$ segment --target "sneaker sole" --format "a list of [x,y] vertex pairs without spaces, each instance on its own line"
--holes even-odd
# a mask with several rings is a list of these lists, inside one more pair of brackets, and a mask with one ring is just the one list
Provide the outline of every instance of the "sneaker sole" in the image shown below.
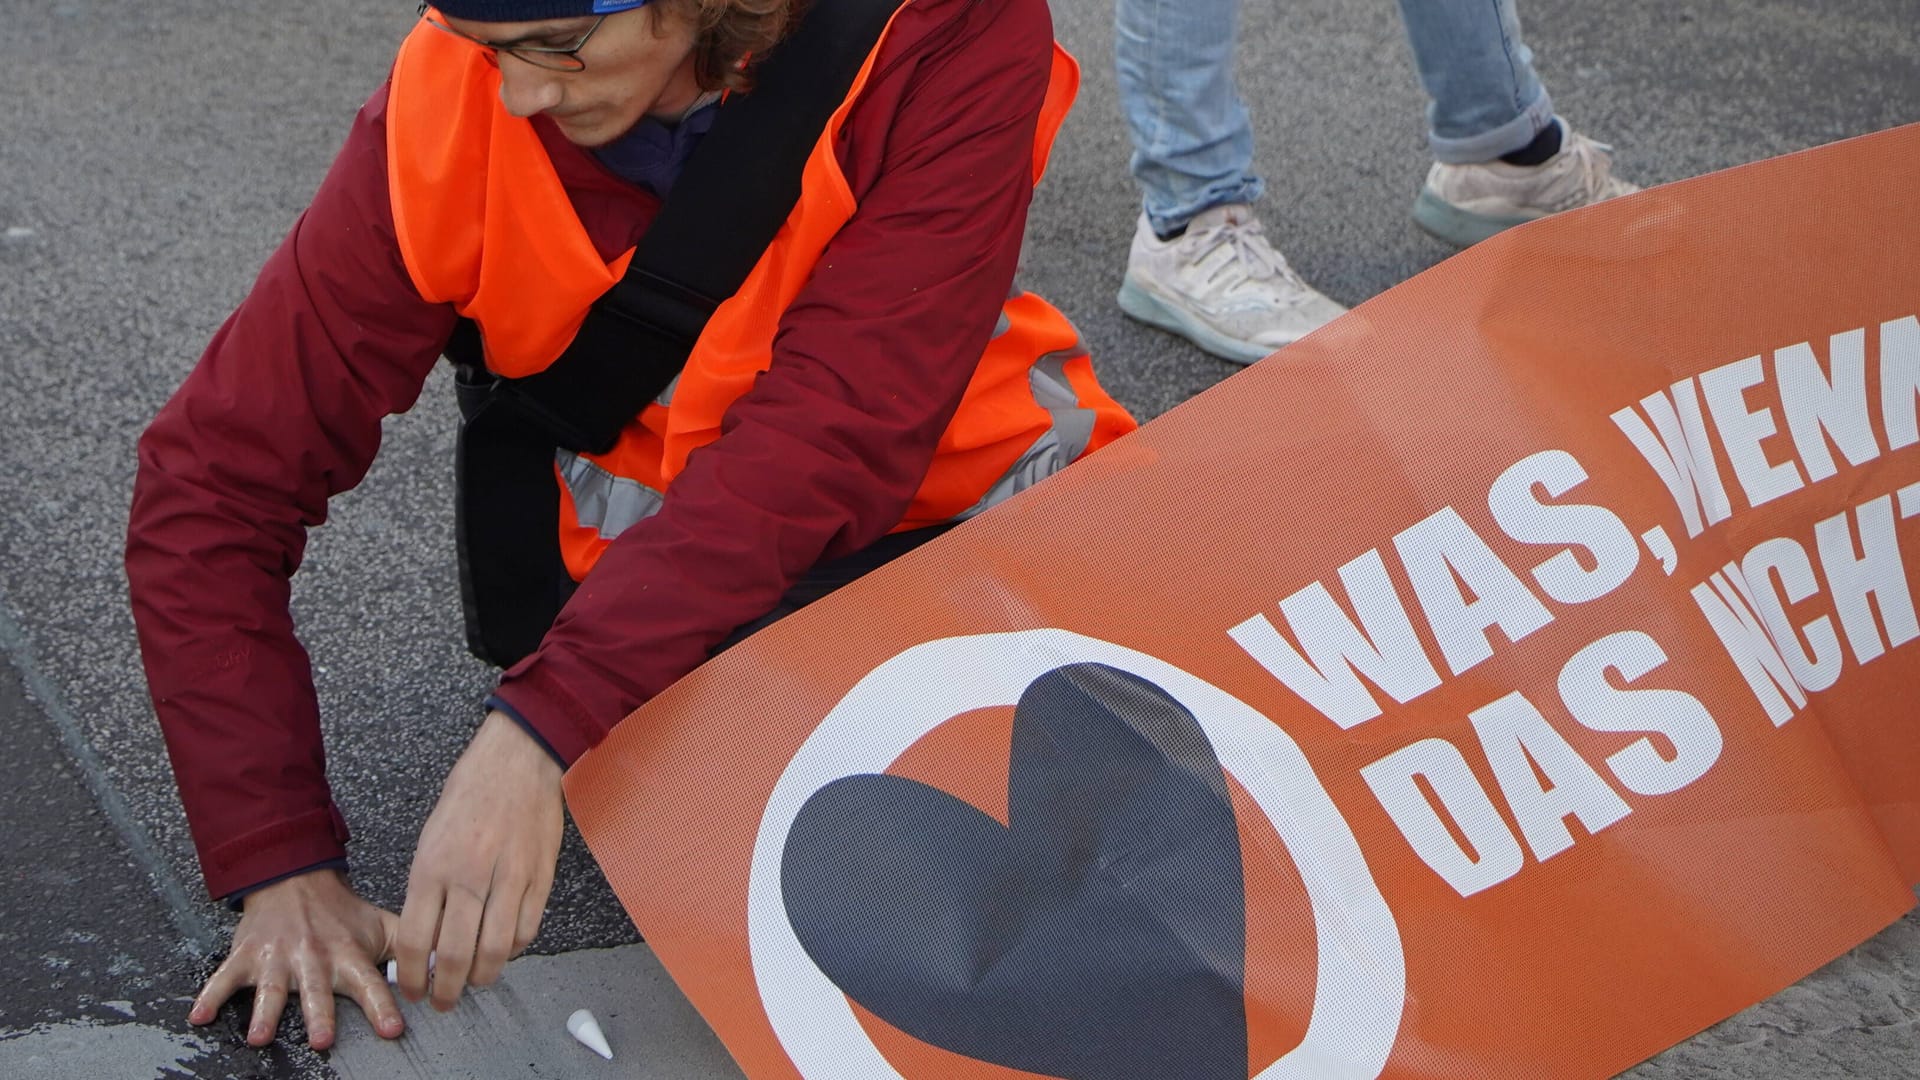
[[1411,216],[1419,227],[1436,238],[1460,248],[1469,247],[1512,227],[1536,219],[1527,217],[1499,217],[1468,212],[1442,199],[1429,188],[1423,188],[1415,202]]
[[1149,291],[1137,285],[1130,278],[1125,280],[1118,294],[1118,302],[1123,312],[1134,319],[1185,338],[1211,355],[1242,365],[1248,365],[1265,358],[1277,350],[1232,339],[1196,321]]

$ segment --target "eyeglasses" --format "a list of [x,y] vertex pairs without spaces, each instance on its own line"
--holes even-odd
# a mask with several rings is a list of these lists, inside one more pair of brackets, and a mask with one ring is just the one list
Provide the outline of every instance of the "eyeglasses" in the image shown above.
[[449,26],[428,14],[430,3],[423,2],[418,5],[417,15],[430,26],[479,46],[495,56],[503,52],[531,65],[549,70],[568,72],[578,72],[585,69],[585,62],[577,55],[609,15],[603,14],[572,44],[555,46],[524,44],[513,42],[495,42],[477,38]]

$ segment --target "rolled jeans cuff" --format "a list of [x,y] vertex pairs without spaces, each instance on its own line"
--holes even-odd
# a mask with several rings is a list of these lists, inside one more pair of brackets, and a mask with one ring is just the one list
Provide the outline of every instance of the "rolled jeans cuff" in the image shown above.
[[1434,159],[1446,164],[1475,164],[1489,162],[1525,147],[1555,119],[1553,104],[1547,91],[1543,88],[1538,96],[1514,118],[1488,131],[1460,137],[1444,137],[1430,130],[1429,143]]

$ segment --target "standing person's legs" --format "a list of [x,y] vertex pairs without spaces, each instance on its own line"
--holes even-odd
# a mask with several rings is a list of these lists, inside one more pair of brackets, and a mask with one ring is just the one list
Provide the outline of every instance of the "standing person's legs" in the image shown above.
[[1400,0],[1402,15],[1421,80],[1429,96],[1429,141],[1436,162],[1414,207],[1415,221],[1437,237],[1464,247],[1515,224],[1638,189],[1611,175],[1610,149],[1570,130],[1554,113],[1552,101],[1533,68],[1531,51],[1523,41],[1514,0]]
[[1171,238],[1200,213],[1219,205],[1251,203],[1263,193],[1262,180],[1252,172],[1253,140],[1250,118],[1236,90],[1233,67],[1240,0],[1116,0],[1115,43],[1119,98],[1134,146],[1130,167],[1142,193],[1144,210],[1156,235]]
[[1142,193],[1143,211],[1138,222],[1118,303],[1129,316],[1181,335],[1214,355],[1246,364],[1259,359],[1341,314],[1345,309],[1306,285],[1265,239],[1250,204],[1262,194],[1263,184],[1252,168],[1253,143],[1250,119],[1232,76],[1240,0],[1116,0],[1116,66],[1121,102],[1134,147],[1130,166]]
[[1532,65],[1533,54],[1523,41],[1513,0],[1399,0],[1403,19],[1420,77],[1429,97],[1429,140],[1435,160],[1461,165],[1489,161],[1525,147],[1553,122],[1553,106]]

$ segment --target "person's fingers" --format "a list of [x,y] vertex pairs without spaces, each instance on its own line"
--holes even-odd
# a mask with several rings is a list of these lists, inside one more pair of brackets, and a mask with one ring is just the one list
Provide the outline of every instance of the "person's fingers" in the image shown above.
[[478,932],[485,901],[481,891],[457,884],[448,889],[434,951],[436,955],[430,994],[431,1005],[439,1011],[449,1011],[455,1007],[473,965]]
[[255,1047],[264,1046],[272,1041],[286,1002],[288,991],[285,973],[278,971],[273,971],[257,978],[255,985],[254,1005],[246,1042]]
[[236,953],[228,956],[208,979],[190,1009],[188,1016],[189,1024],[204,1025],[212,1022],[222,1005],[243,985],[250,979],[251,963]]
[[532,927],[528,935],[528,942],[539,927],[556,876],[559,839],[556,835],[552,848],[546,852],[545,857],[536,861],[534,879],[528,890],[522,912],[531,911]]
[[309,955],[302,958],[298,964],[297,985],[300,1007],[308,1035],[308,1043],[315,1050],[326,1050],[332,1045],[335,1034],[335,1014],[331,973],[320,959]]
[[[543,918],[548,890],[536,887],[527,890],[520,903],[514,938],[513,955],[517,956],[525,950],[536,937]],[[547,879],[550,886],[551,875]]]
[[383,965],[389,959],[395,958],[400,928],[400,917],[382,908],[374,908],[378,924],[378,937],[374,947],[373,956],[377,966]]
[[438,881],[417,873],[410,883],[401,914],[394,926],[392,951],[396,964],[396,980],[401,992],[408,1000],[419,1001],[426,995],[429,985],[428,959],[440,930],[446,891]]
[[505,964],[514,952],[521,902],[526,893],[524,882],[509,879],[495,881],[489,893],[477,935],[477,948],[468,982],[475,986],[491,985],[498,980]]
[[343,961],[336,966],[334,986],[352,998],[358,1005],[378,1035],[389,1039],[398,1037],[405,1029],[404,1019],[389,986],[380,971],[363,963]]

